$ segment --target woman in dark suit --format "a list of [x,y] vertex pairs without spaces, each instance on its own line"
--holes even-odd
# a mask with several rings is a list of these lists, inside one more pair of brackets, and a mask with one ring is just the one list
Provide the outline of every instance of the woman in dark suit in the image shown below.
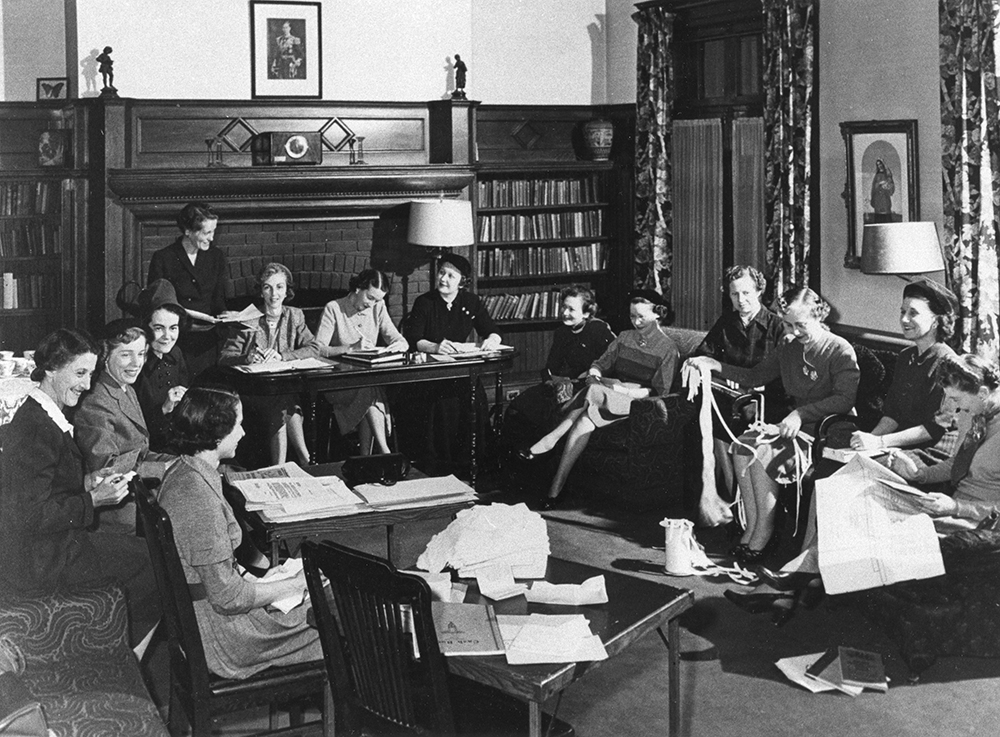
[[63,414],[66,407],[73,407],[90,387],[98,352],[89,337],[76,331],[60,329],[46,337],[37,348],[32,379],[39,381],[12,420],[0,464],[0,557],[0,588],[30,595],[84,586],[107,577],[116,578],[126,587],[132,645],[138,644],[159,618],[158,597],[145,542],[132,536],[99,534],[88,531],[97,508],[119,504],[127,493],[127,483],[118,473],[105,479],[96,474],[84,475],[82,455],[73,437],[74,429]]
[[181,345],[191,376],[195,377],[204,370],[216,364],[218,356],[217,336],[211,326],[218,321],[218,316],[226,317],[230,314],[224,310],[226,262],[224,254],[217,248],[211,248],[219,217],[207,203],[191,202],[186,205],[177,216],[177,224],[182,234],[174,243],[154,253],[150,263],[147,285],[159,279],[166,279],[175,287],[177,299],[190,317],[201,324],[181,336]]

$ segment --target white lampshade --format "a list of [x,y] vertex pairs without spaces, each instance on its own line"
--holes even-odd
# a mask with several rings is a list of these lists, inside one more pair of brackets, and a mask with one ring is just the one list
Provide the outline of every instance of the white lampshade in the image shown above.
[[860,270],[867,274],[907,274],[940,271],[945,269],[942,252],[934,222],[911,222],[866,224],[863,229],[862,248]]
[[467,247],[474,243],[472,208],[471,202],[464,200],[437,200],[411,201],[407,242],[416,245],[431,248]]

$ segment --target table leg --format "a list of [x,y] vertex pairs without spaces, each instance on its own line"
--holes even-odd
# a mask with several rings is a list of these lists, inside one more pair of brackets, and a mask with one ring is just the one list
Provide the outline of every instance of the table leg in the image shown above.
[[529,707],[529,737],[541,737],[542,733],[542,704],[531,699],[528,703]]
[[316,414],[318,395],[316,391],[307,391],[307,400],[303,409],[305,414],[304,419],[306,427],[307,447],[309,451],[310,463],[314,464],[318,462],[317,447],[318,429],[317,427]]
[[393,561],[393,548],[392,544],[393,524],[386,524],[386,558],[391,564]]
[[277,539],[272,539],[270,546],[270,558],[271,566],[276,568],[280,563],[280,541]]
[[[672,737],[679,737],[681,725],[680,712],[680,647],[679,622],[675,617],[668,621],[668,634],[665,640],[668,648],[668,702],[669,706],[668,723],[668,734]],[[657,628],[663,638],[662,628]]]

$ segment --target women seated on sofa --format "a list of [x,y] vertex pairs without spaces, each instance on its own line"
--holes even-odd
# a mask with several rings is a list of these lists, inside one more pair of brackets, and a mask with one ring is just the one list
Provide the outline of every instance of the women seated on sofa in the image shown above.
[[507,420],[521,420],[524,432],[530,427],[536,430],[534,437],[551,429],[561,418],[563,408],[583,386],[589,368],[604,352],[616,336],[605,321],[596,318],[597,306],[593,292],[583,285],[573,285],[560,290],[560,325],[554,330],[545,368],[541,371],[543,383],[529,388],[513,400],[508,410]]
[[[317,355],[313,336],[306,323],[302,310],[283,305],[294,296],[291,271],[282,264],[269,262],[257,276],[257,284],[264,303],[264,314],[252,323],[244,324],[237,334],[228,339],[221,352],[219,365],[244,365],[271,362],[289,361]],[[263,426],[269,442],[272,464],[285,463],[289,444],[301,464],[309,464],[309,455],[304,436],[302,409],[295,396],[288,395],[272,396],[247,396],[244,401],[253,427]]]
[[[460,254],[446,253],[439,258],[434,289],[417,297],[403,327],[403,331],[411,350],[435,354],[451,354],[477,347],[475,343],[469,342],[474,332],[480,341],[478,347],[486,350],[498,348],[502,343],[493,321],[480,298],[465,288],[471,277],[471,263]],[[451,472],[462,454],[462,445],[468,431],[468,403],[461,399],[463,393],[459,381],[451,382],[433,382],[413,386],[406,409],[410,435],[418,434],[420,439],[412,438],[411,444],[422,448],[412,447],[411,455],[422,456],[428,469]],[[485,405],[485,395],[480,399]]]
[[746,512],[747,526],[739,542],[730,553],[742,563],[757,563],[775,547],[774,524],[780,483],[806,471],[807,457],[795,444],[798,432],[813,433],[815,423],[828,414],[849,412],[853,410],[860,374],[855,353],[848,342],[828,330],[823,322],[831,308],[817,293],[807,287],[797,287],[786,291],[779,300],[779,309],[786,335],[778,350],[768,355],[754,368],[739,368],[722,364],[716,359],[704,356],[689,359],[688,363],[695,371],[705,366],[723,377],[747,386],[760,386],[780,377],[786,393],[792,398],[795,407],[777,426],[777,437],[744,436],[733,448],[736,476]]
[[[762,273],[752,266],[736,265],[725,270],[723,278],[723,290],[729,298],[732,308],[723,312],[693,354],[710,356],[721,363],[743,368],[755,366],[767,355],[776,350],[783,333],[780,317],[760,303],[761,297],[766,287],[766,280]],[[730,442],[725,430],[716,423],[715,442],[716,469],[722,474],[724,488],[730,492],[734,487],[733,465],[729,451]],[[769,383],[765,394],[768,408],[780,406],[785,398],[778,380]],[[724,415],[730,414],[732,399],[720,394],[716,398]]]
[[87,335],[73,330],[59,329],[42,340],[34,355],[36,365],[31,378],[39,382],[13,417],[0,461],[0,557],[0,589],[28,595],[87,586],[106,577],[118,579],[126,588],[131,645],[137,645],[159,620],[159,600],[145,542],[133,536],[100,534],[89,531],[96,509],[119,504],[128,492],[127,483],[118,473],[105,476],[84,472],[83,457],[74,438],[74,429],[63,412],[75,406],[83,393],[89,389],[97,361],[97,348]]
[[[101,343],[100,369],[90,391],[82,397],[73,417],[77,443],[82,453],[86,471],[104,476],[135,471],[146,477],[162,478],[165,463],[174,460],[172,455],[150,452],[149,435],[137,396],[133,387],[144,365],[147,349],[146,331],[137,321],[127,318],[113,321],[106,326]],[[135,502],[130,501],[118,507],[100,510],[97,516],[100,531],[133,533],[135,529]]]
[[945,433],[945,428],[935,421],[943,394],[941,386],[935,381],[936,369],[943,359],[954,357],[955,353],[945,342],[953,334],[957,299],[952,292],[938,283],[923,278],[909,283],[904,288],[899,322],[904,336],[915,344],[902,350],[897,359],[892,383],[884,401],[884,415],[871,433],[857,432],[852,436],[851,447],[858,449],[925,446],[938,442]]
[[[940,533],[972,528],[995,511],[1000,511],[1000,374],[995,367],[973,353],[960,356],[945,356],[939,361],[934,380],[942,389],[946,404],[954,411],[963,441],[955,456],[932,466],[927,466],[906,453],[893,454],[888,461],[889,469],[917,485],[945,482],[951,494],[933,492],[911,500],[917,509],[933,517]],[[752,595],[741,595],[727,591],[725,596],[741,607],[755,612],[773,611],[779,623],[785,621],[792,610],[800,589],[821,592],[815,518],[815,511],[802,553],[776,572],[760,566],[758,572],[764,584]]]
[[173,286],[164,278],[148,286],[139,296],[138,305],[147,336],[149,348],[144,364],[134,387],[149,434],[149,448],[155,451],[167,451],[167,430],[170,414],[189,384],[190,379],[185,360],[178,344],[178,337],[189,321],[186,312],[177,302]]
[[587,391],[554,429],[520,454],[527,460],[552,450],[563,436],[567,438],[558,469],[551,483],[545,508],[554,507],[572,468],[584,451],[594,430],[624,420],[629,414],[632,401],[654,395],[663,395],[669,392],[676,377],[679,355],[677,345],[661,328],[660,322],[669,315],[669,307],[664,304],[660,295],[650,289],[633,293],[630,303],[630,319],[635,329],[623,331],[590,367],[587,378]]
[[[391,352],[405,352],[408,347],[407,341],[392,323],[384,301],[392,285],[384,272],[373,269],[366,269],[350,279],[348,295],[326,304],[315,338],[315,347],[321,357],[330,357],[356,350],[370,349],[381,345]],[[391,428],[387,399],[381,386],[328,392],[324,396],[332,406],[341,433],[346,434],[357,428],[360,442],[360,452],[365,455],[375,452],[389,454],[388,438]]]
[[244,679],[272,665],[285,665],[322,659],[317,631],[306,623],[306,607],[301,605],[286,614],[266,608],[278,600],[304,594],[305,582],[303,574],[276,581],[240,575],[235,567],[234,551],[241,541],[242,530],[223,494],[218,467],[220,462],[233,457],[240,439],[244,436],[242,407],[238,395],[226,389],[190,387],[172,414],[173,442],[182,456],[164,477],[158,501],[170,517],[185,576],[193,592],[194,606],[209,669],[221,677]]

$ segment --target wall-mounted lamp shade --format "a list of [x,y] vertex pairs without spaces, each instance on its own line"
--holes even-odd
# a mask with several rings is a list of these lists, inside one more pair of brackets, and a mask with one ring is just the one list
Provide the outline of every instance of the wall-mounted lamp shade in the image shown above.
[[407,241],[412,244],[432,248],[467,247],[474,243],[473,219],[471,202],[464,200],[439,200],[411,201],[410,208],[408,234]]
[[867,274],[906,274],[942,271],[945,267],[936,229],[934,222],[904,222],[894,223],[866,224],[863,229],[860,271]]

